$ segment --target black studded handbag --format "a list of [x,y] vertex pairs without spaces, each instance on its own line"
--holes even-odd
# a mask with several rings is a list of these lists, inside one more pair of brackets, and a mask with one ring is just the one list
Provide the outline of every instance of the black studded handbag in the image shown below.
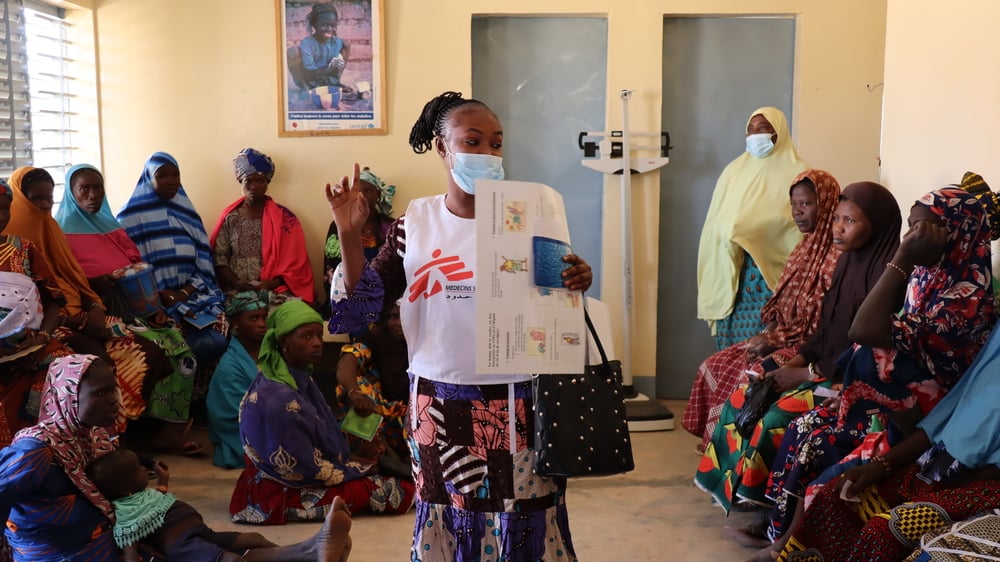
[[634,469],[634,462],[626,415],[620,361],[609,361],[589,316],[585,313],[586,323],[601,356],[601,364],[586,366],[583,374],[542,374],[533,377],[535,473],[542,476],[558,477],[603,476],[624,473]]

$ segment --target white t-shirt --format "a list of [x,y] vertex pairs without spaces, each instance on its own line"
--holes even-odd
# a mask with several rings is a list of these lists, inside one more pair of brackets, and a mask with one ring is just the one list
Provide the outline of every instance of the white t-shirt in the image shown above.
[[500,384],[530,380],[530,375],[479,375],[475,374],[476,258],[475,220],[456,217],[446,208],[444,194],[411,201],[405,213],[405,248],[403,262],[407,283],[400,306],[400,316],[409,351],[409,369],[416,375],[433,381],[460,384]]

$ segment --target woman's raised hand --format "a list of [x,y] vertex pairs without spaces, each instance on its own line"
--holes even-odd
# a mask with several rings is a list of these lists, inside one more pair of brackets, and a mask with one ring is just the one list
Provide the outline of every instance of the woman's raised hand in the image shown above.
[[327,200],[332,212],[340,236],[358,231],[363,227],[370,211],[368,203],[360,189],[360,164],[354,163],[353,178],[344,177],[336,185],[326,184],[325,191]]

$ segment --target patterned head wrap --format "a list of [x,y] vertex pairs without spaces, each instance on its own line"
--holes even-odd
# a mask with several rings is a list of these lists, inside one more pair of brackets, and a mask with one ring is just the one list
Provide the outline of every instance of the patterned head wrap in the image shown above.
[[5,195],[12,200],[13,198],[13,191],[9,185],[4,179],[0,178],[0,194]]
[[245,177],[257,173],[264,175],[270,183],[274,175],[275,167],[273,160],[265,154],[252,148],[245,148],[238,154],[234,160],[234,167],[237,180],[242,183]]
[[936,378],[950,386],[965,372],[988,337],[998,316],[991,283],[990,231],[984,208],[977,199],[961,189],[950,187],[927,193],[916,202],[926,206],[944,222],[950,234],[944,255],[938,264],[929,267],[917,266],[911,275],[901,315],[894,322],[893,334],[896,348],[914,358]]
[[799,344],[817,329],[821,317],[823,298],[830,286],[840,251],[832,245],[833,237],[832,233],[833,215],[839,203],[841,192],[839,184],[831,174],[823,170],[811,169],[797,175],[790,185],[789,194],[800,182],[808,181],[816,195],[817,214],[813,231],[806,234],[792,251],[772,296],[761,310],[761,317],[766,324],[777,323],[776,327],[770,332],[770,341],[782,347],[787,347]]
[[24,438],[33,438],[46,444],[52,451],[55,462],[63,469],[67,476],[88,500],[101,510],[110,521],[115,522],[113,505],[104,497],[86,474],[85,468],[92,460],[116,449],[106,428],[84,426],[79,417],[79,388],[82,377],[97,357],[93,355],[70,355],[54,359],[49,368],[38,423],[20,431],[13,438],[14,443]]
[[963,176],[962,180],[958,187],[971,194],[976,197],[985,208],[991,232],[991,239],[996,240],[1000,239],[1000,198],[992,191],[990,187],[980,175],[973,172],[966,172]]
[[227,316],[231,321],[238,315],[244,312],[265,309],[269,306],[266,298],[261,292],[255,291],[243,291],[236,293],[230,297],[225,310]]
[[262,342],[257,364],[265,378],[288,386],[294,389],[298,390],[297,384],[292,376],[284,359],[280,353],[279,339],[303,325],[311,323],[323,323],[322,317],[310,306],[299,299],[286,302],[273,311],[267,321],[268,329]]
[[392,210],[392,200],[396,191],[395,185],[388,185],[371,171],[367,166],[360,172],[360,180],[369,183],[379,189],[380,195],[375,209],[382,215],[387,217],[391,216]]

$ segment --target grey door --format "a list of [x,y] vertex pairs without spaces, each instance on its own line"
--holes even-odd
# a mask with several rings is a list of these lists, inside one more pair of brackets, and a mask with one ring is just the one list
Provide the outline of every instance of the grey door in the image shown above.
[[607,19],[587,17],[505,17],[479,16],[472,20],[472,93],[495,111],[504,127],[504,167],[508,179],[545,183],[560,192],[564,200],[574,252],[586,259],[593,269],[594,281],[587,295],[600,298],[602,265],[601,252],[603,175],[581,166],[582,153],[577,142],[579,131],[603,131],[606,97]]
[[725,166],[745,149],[745,124],[751,111],[762,106],[774,106],[784,111],[791,124],[795,23],[792,17],[669,17],[664,20],[663,47],[663,89],[662,128],[670,132],[673,147],[670,164],[661,170],[656,396],[667,398],[687,398],[699,364],[716,350],[706,323],[696,318],[698,241],[717,178]]

